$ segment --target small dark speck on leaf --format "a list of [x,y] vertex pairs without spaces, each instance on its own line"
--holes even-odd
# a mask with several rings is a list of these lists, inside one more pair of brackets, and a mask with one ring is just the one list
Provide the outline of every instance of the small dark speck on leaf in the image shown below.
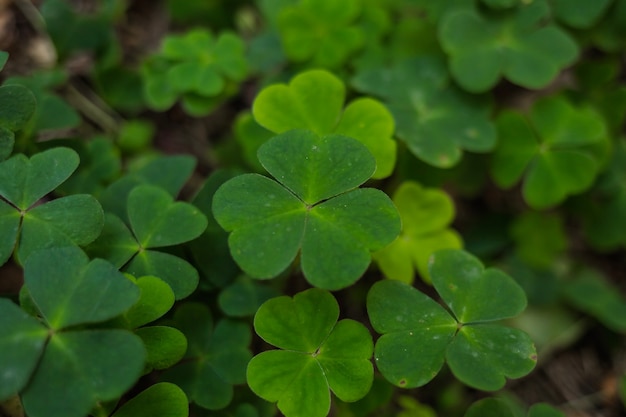
[[398,386],[403,387],[407,385],[407,383],[406,379],[402,379],[398,381]]

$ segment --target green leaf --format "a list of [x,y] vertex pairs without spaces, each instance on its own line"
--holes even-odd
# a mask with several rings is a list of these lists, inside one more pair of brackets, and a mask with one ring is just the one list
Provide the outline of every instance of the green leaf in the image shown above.
[[0,162],[8,158],[12,153],[15,142],[15,137],[14,133],[9,130],[5,128],[0,126]]
[[0,71],[3,69],[7,62],[9,57],[9,53],[5,51],[0,51]]
[[133,189],[128,196],[128,215],[131,227],[135,236],[142,248],[152,248],[177,245],[198,237],[207,228],[207,219],[200,211],[189,203],[181,202],[175,202],[168,192],[158,187],[147,185],[141,185]]
[[26,386],[39,361],[48,335],[48,330],[35,319],[27,314],[9,300],[2,298],[0,302],[0,349],[0,368],[2,372],[0,376],[0,403],[15,395]]
[[564,413],[545,403],[539,403],[533,405],[529,410],[528,417],[565,417]]
[[350,55],[363,46],[365,35],[363,28],[357,25],[355,21],[361,12],[361,3],[357,0],[345,1],[339,4],[331,0],[305,0],[291,6],[283,7],[277,17],[277,23],[285,53],[290,60],[296,62],[303,62],[310,61],[312,65],[325,68],[336,68],[346,61]]
[[302,416],[321,417],[328,414],[330,407],[330,390],[342,401],[355,401],[365,396],[370,389],[373,379],[373,368],[370,361],[373,345],[370,334],[363,325],[353,320],[345,319],[338,322],[339,310],[337,302],[329,292],[317,289],[311,289],[297,294],[292,298],[284,296],[269,300],[260,307],[255,316],[254,324],[257,334],[267,342],[284,350],[270,350],[255,356],[249,363],[247,373],[248,386],[265,401],[278,402],[278,407],[286,417]]
[[352,82],[356,89],[379,97],[385,101],[395,120],[397,137],[406,143],[410,151],[421,160],[440,168],[448,168],[457,164],[461,158],[463,150],[475,152],[489,152],[496,144],[496,132],[490,120],[490,101],[488,96],[469,95],[458,89],[450,82],[444,63],[439,58],[424,56],[401,61],[390,68],[360,71]]
[[435,251],[442,249],[461,249],[462,243],[460,235],[451,229],[447,228],[454,218],[454,206],[451,198],[442,190],[431,188],[424,188],[416,182],[406,181],[401,184],[393,195],[393,201],[398,209],[402,223],[402,231],[399,237],[389,245],[374,254],[374,258],[386,278],[399,280],[411,284],[414,279],[414,273],[416,269],[425,281],[430,282],[430,276],[428,272],[428,260]]
[[507,377],[518,378],[530,372],[537,362],[536,350],[528,335],[520,330],[489,323],[518,314],[527,305],[524,291],[509,277],[500,271],[493,268],[485,269],[477,259],[462,250],[443,250],[435,253],[432,258],[430,271],[435,288],[458,319],[453,318],[443,307],[416,289],[402,282],[390,280],[382,281],[373,285],[367,297],[367,309],[373,328],[382,335],[376,343],[375,354],[377,367],[386,379],[397,386],[411,388],[424,385],[437,375],[445,359],[454,375],[466,385],[483,390],[496,390],[503,387]]
[[21,218],[20,213],[11,206],[0,199],[0,265],[4,264],[10,257],[14,250],[17,240],[17,238],[20,227]]
[[103,228],[98,238],[85,248],[87,254],[91,257],[96,257],[105,259],[114,264],[117,268],[121,268],[139,251],[140,247],[130,230],[120,218],[110,213],[105,213]]
[[0,87],[0,126],[11,131],[21,130],[30,119],[34,113],[37,104],[34,96],[31,91],[24,87],[19,85],[6,85]]
[[169,156],[159,156],[143,160],[139,166],[131,167],[130,172],[113,183],[100,195],[99,199],[105,211],[113,213],[122,220],[127,220],[127,200],[130,193],[137,185],[146,184],[158,186],[164,189],[174,198],[192,174],[197,161],[193,157],[186,155],[171,155]]
[[228,233],[224,231],[214,219],[212,207],[215,192],[223,183],[232,178],[238,173],[232,170],[217,170],[208,177],[194,198],[192,202],[201,212],[206,214],[208,222],[205,232],[198,238],[192,241],[188,245],[195,265],[203,276],[212,284],[221,288],[233,281],[241,272],[231,255],[228,246]]
[[137,381],[143,368],[143,363],[145,354],[143,345],[140,339],[127,330],[85,330],[57,333],[50,337],[37,371],[22,394],[24,409],[30,417],[81,417],[86,415],[97,402],[117,399]]
[[[529,266],[548,269],[553,265],[558,256],[562,254],[567,247],[568,243],[568,238],[564,227],[563,220],[560,216],[532,211],[528,211],[517,217],[511,226],[510,233],[512,238],[516,243],[516,253],[520,259],[526,262]],[[541,237],[537,237],[536,230],[542,230]]]
[[617,332],[626,332],[626,298],[620,295],[619,291],[612,285],[598,272],[590,269],[585,269],[575,274],[574,279],[565,285],[564,292],[567,300],[577,308],[598,319],[603,324],[609,328]]
[[183,361],[165,372],[162,378],[176,384],[184,390],[190,401],[204,408],[212,410],[222,409],[230,403],[233,397],[233,385],[245,383],[245,368],[251,356],[248,346],[251,340],[250,330],[246,324],[227,320],[220,321],[214,329],[210,313],[207,307],[198,303],[185,303],[177,309],[174,318],[175,326],[184,333],[188,341],[187,352]]
[[489,397],[475,402],[469,408],[464,415],[464,417],[516,417],[506,401],[502,399]]
[[79,324],[105,321],[122,313],[134,304],[139,297],[139,291],[135,285],[126,278],[111,264],[101,259],[89,260],[81,250],[75,247],[66,247],[48,249],[35,252],[29,256],[24,265],[24,279],[31,296],[47,324],[52,328],[57,330]]
[[40,249],[77,245],[82,246],[89,244],[98,237],[103,227],[104,215],[101,206],[95,198],[86,194],[78,194],[56,199],[41,205],[37,206],[23,214],[22,227],[18,251],[19,258],[23,261],[33,252]]
[[520,330],[498,325],[488,324],[479,324],[461,328],[447,349],[446,354],[446,360],[451,371],[459,380],[467,385],[486,391],[495,391],[503,387],[506,381],[505,377],[516,379],[526,375],[536,366],[537,356],[536,351],[528,335]]
[[607,142],[607,129],[601,116],[588,107],[576,108],[564,98],[559,96],[550,96],[536,101],[527,117],[512,111],[505,111],[498,117],[497,126],[501,140],[493,155],[491,169],[495,181],[501,188],[510,188],[524,176],[522,191],[525,200],[532,207],[538,209],[547,208],[558,204],[570,195],[581,193],[590,187],[598,174],[601,160],[593,151],[593,147]]
[[222,311],[227,315],[233,317],[239,317],[252,316],[264,302],[273,297],[278,296],[278,292],[272,288],[261,284],[244,276],[222,290],[219,295],[218,299],[218,303]]
[[583,0],[550,0],[552,11],[557,19],[567,25],[577,29],[584,29],[589,28],[596,24],[607,10],[613,1],[609,0],[600,0],[592,2],[588,2]]
[[343,82],[331,73],[323,70],[311,70],[299,74],[292,79],[289,84],[275,84],[263,89],[256,98],[253,104],[254,117],[261,126],[275,133],[282,133],[294,129],[308,129],[319,135],[324,135],[333,133],[353,138],[365,145],[375,158],[377,165],[373,178],[383,178],[390,175],[395,164],[396,152],[396,143],[391,139],[394,129],[394,120],[388,110],[379,102],[370,98],[361,98],[351,102],[343,109],[346,92]]
[[68,148],[59,147],[44,151],[36,154],[29,159],[20,153],[0,163],[0,195],[21,210],[27,210],[42,197],[53,190],[68,178],[74,171],[80,162],[76,152]]
[[161,370],[169,368],[181,360],[184,356],[187,349],[187,341],[183,333],[174,328],[165,326],[148,326],[135,330],[135,334],[141,338],[146,349],[145,373],[155,370]]
[[395,208],[387,196],[375,189],[354,189],[368,178],[373,170],[374,162],[366,148],[353,139],[339,136],[319,137],[310,131],[294,130],[275,137],[260,148],[259,153],[261,162],[279,182],[254,174],[247,174],[232,179],[221,186],[215,194],[213,202],[213,213],[217,221],[225,230],[230,231],[229,244],[233,258],[246,273],[255,278],[272,278],[287,268],[302,248],[302,269],[307,280],[317,286],[329,289],[338,289],[350,285],[360,277],[370,263],[370,251],[382,248],[397,235],[400,225]]
[[197,270],[188,262],[176,256],[167,253],[150,250],[143,250],[136,255],[132,260],[123,270],[135,276],[151,275],[156,276],[164,281],[170,286],[174,293],[177,300],[187,297],[195,290],[198,284],[199,278]]
[[457,250],[443,250],[435,253],[431,259],[430,272],[435,288],[442,298],[450,308],[460,323],[478,323],[499,320],[516,316],[526,308],[526,295],[517,282],[500,270],[495,268],[489,268],[485,269],[479,260],[465,251]]
[[380,281],[373,285],[367,296],[367,310],[374,330],[383,335],[376,341],[375,354],[377,368],[390,383],[405,388],[412,388],[424,385],[435,377],[444,363],[445,350],[457,331],[457,323],[439,304],[419,291],[399,281]]
[[129,329],[137,328],[154,321],[161,317],[171,309],[175,301],[175,296],[170,286],[161,279],[154,276],[142,276],[137,279],[135,283],[140,291],[140,297],[134,305],[123,314],[124,318],[128,324]]
[[561,70],[572,63],[577,58],[579,51],[576,42],[564,31],[549,21],[539,24],[550,17],[550,9],[546,1],[535,1],[506,11],[486,17],[473,10],[466,8],[449,12],[443,18],[439,26],[439,37],[442,47],[449,57],[450,70],[455,80],[466,90],[472,92],[484,92],[494,87],[501,77],[528,89],[538,89],[546,86],[556,77]]
[[146,389],[122,405],[111,417],[150,417],[154,416],[165,417],[186,417],[189,415],[188,402],[185,393],[177,386],[173,384],[164,382],[155,384]]

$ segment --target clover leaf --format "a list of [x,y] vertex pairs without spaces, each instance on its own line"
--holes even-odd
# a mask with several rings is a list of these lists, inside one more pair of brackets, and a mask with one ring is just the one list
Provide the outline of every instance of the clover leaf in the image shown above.
[[356,188],[371,176],[375,167],[374,158],[360,142],[344,136],[336,135],[319,136],[313,132],[304,130],[292,130],[272,138],[259,149],[258,156],[263,165],[278,181],[256,174],[245,174],[227,181],[216,192],[213,201],[213,212],[216,220],[223,228],[231,233],[228,241],[233,258],[248,275],[255,278],[272,278],[284,271],[301,251],[302,270],[305,278],[315,286],[328,289],[344,288],[357,280],[365,271],[371,260],[370,252],[382,248],[398,235],[400,227],[398,214],[390,199],[378,189]]
[[483,92],[489,90],[503,77],[514,83],[527,88],[536,89],[544,87],[550,83],[562,69],[571,64],[577,58],[579,51],[576,43],[567,33],[551,22],[544,23],[550,16],[550,9],[546,1],[540,0],[525,4],[511,10],[487,16],[481,14],[475,10],[465,9],[452,11],[445,15],[439,26],[439,38],[443,49],[448,54],[450,70],[455,80],[466,90],[472,92]]
[[195,29],[181,35],[170,35],[166,37],[159,52],[150,57],[143,66],[144,92],[148,105],[155,110],[167,110],[180,98],[184,109],[190,114],[199,116],[206,114],[218,104],[222,98],[228,95],[233,86],[242,81],[247,75],[247,66],[244,54],[244,44],[237,35],[227,32],[220,33],[216,38],[207,29]]
[[490,104],[488,97],[467,94],[450,84],[444,62],[436,57],[420,57],[401,61],[389,69],[372,69],[362,71],[352,80],[352,84],[356,89],[382,98],[393,115],[396,125],[396,136],[407,144],[410,151],[421,160],[440,168],[448,168],[457,164],[462,156],[462,150],[477,152],[486,152],[492,150],[496,142],[496,132],[489,118]]
[[230,403],[233,397],[233,385],[245,383],[245,368],[252,355],[248,349],[251,339],[250,329],[247,324],[226,320],[220,320],[214,327],[210,312],[206,306],[199,303],[186,303],[177,308],[173,321],[174,326],[184,333],[188,341],[188,347],[183,361],[166,371],[162,378],[181,387],[191,401],[204,408],[212,410],[222,409]]
[[612,3],[612,0],[599,0],[592,2],[581,0],[550,0],[551,9],[557,19],[567,25],[577,29],[582,29],[589,28],[596,24]]
[[445,360],[454,375],[465,384],[483,390],[497,390],[503,387],[507,378],[520,378],[532,370],[536,362],[536,351],[528,335],[520,330],[492,323],[499,320],[516,316],[527,306],[524,292],[514,280],[499,270],[492,268],[485,269],[478,259],[464,251],[450,249],[436,252],[431,261],[430,272],[435,288],[452,313],[418,290],[401,282],[392,280],[377,282],[370,290],[367,300],[367,309],[373,328],[382,335],[376,343],[375,354],[377,367],[386,379],[398,386],[408,388],[424,385],[437,375]]
[[164,156],[149,157],[130,167],[129,172],[111,184],[100,194],[99,199],[105,211],[114,214],[122,219],[127,220],[127,204],[128,194],[139,184],[150,184],[164,188],[172,197],[176,197],[193,172],[196,162],[194,158],[188,155],[170,155]]
[[424,188],[416,182],[408,181],[401,184],[393,196],[393,201],[398,209],[402,223],[402,232],[393,242],[373,255],[380,269],[387,278],[398,280],[409,284],[413,282],[416,269],[423,279],[429,282],[428,263],[430,256],[436,251],[442,249],[461,249],[462,243],[460,235],[447,227],[454,218],[454,206],[450,197],[444,192],[438,189],[430,188]]
[[501,140],[493,155],[491,171],[495,181],[501,188],[510,188],[524,176],[522,193],[526,202],[532,207],[538,209],[547,208],[560,203],[568,196],[581,193],[591,186],[597,175],[602,161],[593,148],[607,142],[607,131],[603,118],[589,107],[576,108],[561,96],[551,96],[536,101],[527,116],[511,110],[503,111],[496,121],[499,135]]
[[0,161],[8,158],[13,149],[15,138],[15,132],[25,127],[28,121],[30,120],[36,109],[36,100],[31,91],[24,87],[19,85],[6,85],[0,87]]
[[373,345],[369,331],[361,324],[348,318],[338,321],[339,307],[335,299],[329,292],[318,289],[311,289],[297,294],[293,297],[283,296],[269,300],[260,307],[255,316],[254,325],[257,334],[267,342],[280,349],[261,352],[250,361],[247,371],[248,384],[255,393],[267,401],[276,402],[280,411],[287,417],[305,416],[310,417],[323,417],[329,413],[331,401],[330,390],[341,400],[352,402],[364,397],[370,389],[373,379],[373,368],[370,361]]
[[5,86],[21,86],[27,88],[33,95],[37,104],[29,124],[34,131],[39,131],[74,128],[80,123],[81,119],[76,110],[57,94],[53,90],[67,82],[68,74],[61,70],[35,72],[27,77],[11,77],[4,81]]
[[[0,364],[3,370],[0,380],[0,401],[20,390],[25,411],[32,417],[83,417],[97,402],[116,399],[132,386],[141,374],[145,354],[143,344],[138,337],[125,330],[104,328],[96,329],[84,328],[87,324],[105,321],[122,313],[135,303],[140,291],[112,265],[101,259],[89,260],[78,247],[64,247],[36,251],[29,256],[24,265],[24,282],[31,299],[42,319],[42,323],[28,316],[10,301],[0,300],[0,334]],[[98,384],[93,384],[93,378],[97,378]],[[14,368],[15,372],[4,372]]]
[[75,245],[85,245],[93,241],[99,234],[103,225],[103,215],[102,208],[94,197],[84,194],[78,194],[52,200],[36,206],[35,203],[52,191],[68,178],[78,165],[78,155],[70,149],[59,147],[38,153],[29,159],[22,154],[18,154],[0,163],[0,194],[6,201],[0,199],[0,231],[3,236],[0,240],[0,264],[6,262],[17,246],[17,255],[22,261],[35,250],[49,247]]
[[512,406],[506,399],[489,397],[473,403],[464,415],[464,417],[480,417],[487,416],[510,417],[525,415],[528,417],[564,417],[563,413],[549,405],[544,403],[538,403],[529,408],[527,415],[523,410],[519,410]]
[[[528,211],[518,216],[513,222],[510,229],[511,238],[516,242],[516,254],[528,266],[547,269],[554,265],[555,259],[564,252],[568,244],[568,238],[565,232],[562,218],[554,214],[549,214],[531,211]],[[541,236],[537,235],[536,230],[541,230]]]
[[396,145],[392,138],[394,127],[393,118],[387,109],[379,102],[370,98],[360,98],[353,101],[343,108],[346,94],[345,87],[341,80],[329,72],[322,70],[312,70],[296,75],[288,85],[277,84],[267,87],[260,92],[253,103],[253,116],[260,125],[275,133],[283,133],[292,129],[308,129],[320,135],[334,133],[354,138],[364,144],[376,159],[376,170],[372,178],[385,178],[393,172],[396,156]]
[[177,386],[173,384],[164,382],[155,384],[146,389],[122,405],[111,417],[150,417],[154,416],[167,417],[187,417],[189,414],[187,397],[183,391]]
[[114,215],[107,214],[102,234],[88,249],[90,254],[102,257],[112,262],[117,266],[136,276],[153,275],[162,279],[172,287],[177,299],[181,299],[191,294],[198,284],[198,273],[194,267],[182,258],[155,249],[177,245],[194,239],[202,234],[207,226],[207,219],[198,209],[189,203],[177,201],[164,189],[148,184],[144,184],[135,187],[128,195],[127,210],[131,232],[124,222]]
[[282,7],[277,19],[277,24],[286,56],[293,62],[309,62],[314,66],[332,69],[341,66],[348,58],[352,54],[362,47],[365,39],[364,30],[356,24],[362,8],[359,0],[348,0],[338,3],[333,0],[300,0],[296,5]]

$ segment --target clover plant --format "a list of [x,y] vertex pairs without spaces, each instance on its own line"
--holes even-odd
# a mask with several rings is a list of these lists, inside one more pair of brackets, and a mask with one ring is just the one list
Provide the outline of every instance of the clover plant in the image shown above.
[[591,186],[602,166],[604,157],[598,150],[604,147],[608,140],[606,127],[601,116],[591,108],[576,108],[563,97],[553,96],[537,100],[527,116],[512,110],[503,111],[498,117],[497,124],[500,141],[493,155],[492,174],[499,186],[507,189],[523,179],[522,191],[525,201],[533,208],[547,208],[560,203],[568,196],[581,193]]
[[519,330],[493,322],[518,315],[527,306],[524,292],[514,280],[499,270],[491,268],[485,269],[478,259],[464,251],[450,249],[436,252],[430,266],[430,275],[436,290],[449,308],[451,313],[425,294],[406,284],[393,280],[377,282],[371,289],[367,298],[368,313],[374,329],[383,335],[376,342],[375,351],[376,365],[386,379],[399,387],[410,388],[425,385],[438,374],[445,360],[454,375],[464,383],[479,389],[492,391],[503,388],[506,378],[520,378],[532,370],[537,360],[536,351],[528,335]]
[[450,70],[453,77],[464,89],[474,92],[483,92],[491,89],[502,76],[516,84],[533,89],[544,87],[552,81],[562,69],[574,62],[579,53],[577,44],[563,29],[549,21],[551,11],[547,1],[539,0],[526,4],[522,2],[516,9],[487,18],[476,10],[465,9],[455,10],[446,14],[439,26],[439,37],[442,47],[449,57]]
[[[162,2],[44,0],[39,2],[17,1],[1,9],[0,94],[0,415],[12,417],[308,417],[561,416],[572,411],[594,415],[624,415],[626,379],[621,365],[626,332],[626,299],[622,277],[626,244],[626,165],[625,0],[255,0]],[[602,367],[571,367],[573,357]]]
[[479,152],[486,152],[492,150],[496,142],[496,133],[493,124],[489,119],[490,107],[488,97],[468,95],[450,84],[449,77],[441,60],[433,57],[419,57],[403,61],[390,68],[365,70],[356,75],[352,82],[356,89],[382,98],[392,113],[396,124],[396,136],[406,143],[411,152],[423,161],[440,168],[448,168],[458,163],[464,150]]
[[360,399],[369,391],[373,378],[373,368],[370,358],[374,349],[370,333],[362,324],[350,319],[337,320],[339,316],[339,305],[329,292],[318,289],[309,289],[290,298],[286,296],[271,299],[263,304],[256,313],[254,321],[255,331],[267,342],[280,349],[262,352],[251,360],[247,369],[247,379],[251,389],[264,399],[278,403],[278,408],[288,417],[304,416],[325,417],[330,411],[330,391],[343,401],[354,401]]
[[376,166],[374,158],[367,148],[355,139],[335,134],[321,136],[312,131],[295,129],[276,136],[259,148],[258,155],[261,163],[276,180],[257,174],[245,174],[227,181],[216,192],[213,201],[213,212],[216,220],[224,229],[231,232],[228,242],[233,258],[244,271],[252,277],[264,279],[275,277],[290,266],[299,252],[302,271],[306,279],[315,286],[327,289],[345,288],[358,280],[370,264],[372,251],[382,248],[398,235],[400,227],[399,216],[392,202],[384,193],[372,188],[356,188],[373,175]]
[[148,59],[143,67],[144,91],[148,105],[155,110],[166,110],[180,99],[185,110],[194,115],[208,114],[223,98],[233,93],[238,83],[246,77],[247,65],[244,55],[244,44],[236,34],[224,32],[215,37],[211,32],[204,29],[196,29],[181,35],[170,35],[164,40],[160,50]]

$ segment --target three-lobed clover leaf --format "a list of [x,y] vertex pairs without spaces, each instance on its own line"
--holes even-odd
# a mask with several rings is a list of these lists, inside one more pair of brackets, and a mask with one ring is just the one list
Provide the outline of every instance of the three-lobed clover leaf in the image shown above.
[[0,87],[0,161],[5,160],[12,152],[15,140],[15,132],[25,127],[28,121],[30,120],[36,109],[36,99],[30,90],[23,86],[19,85],[5,85]]
[[370,98],[360,98],[351,102],[344,108],[346,90],[342,81],[331,73],[323,70],[311,70],[299,74],[292,79],[289,84],[277,84],[267,87],[260,92],[253,103],[253,115],[257,122],[263,127],[275,133],[283,133],[292,129],[308,129],[320,135],[335,133],[353,138],[364,144],[376,159],[376,170],[372,176],[374,178],[384,178],[392,173],[396,158],[396,144],[392,137],[394,130],[394,121],[392,116],[382,103]]
[[496,141],[495,129],[489,118],[491,105],[488,97],[467,94],[452,85],[443,61],[434,57],[421,57],[404,60],[390,68],[363,70],[352,79],[352,84],[356,89],[382,98],[393,115],[396,126],[396,136],[405,142],[411,152],[420,159],[436,167],[447,168],[454,166],[459,162],[463,150],[474,152],[488,152],[494,148]]
[[216,220],[223,228],[231,233],[228,241],[233,258],[248,275],[255,278],[273,278],[290,266],[299,251],[302,270],[306,279],[315,286],[328,289],[338,289],[351,285],[364,273],[371,261],[371,252],[382,248],[398,235],[400,228],[399,216],[390,199],[380,190],[369,188],[357,188],[371,176],[375,168],[374,158],[360,142],[344,136],[336,135],[319,136],[313,132],[305,130],[292,130],[272,138],[260,148],[258,154],[260,162],[276,180],[256,174],[245,174],[227,181],[216,192],[213,201],[213,212]]
[[183,389],[190,401],[205,409],[216,410],[226,407],[232,401],[234,393],[233,385],[244,383],[246,365],[252,356],[248,346],[251,340],[250,328],[247,324],[228,320],[220,320],[213,328],[213,320],[207,306],[199,303],[186,303],[177,308],[173,320],[173,325],[185,334],[188,341],[188,347],[183,361],[169,369],[163,375],[163,379],[174,383]]
[[590,187],[598,174],[603,159],[596,147],[602,147],[607,141],[607,131],[603,118],[589,107],[576,108],[566,99],[560,96],[551,96],[536,101],[527,116],[513,110],[505,110],[498,117],[496,122],[500,139],[498,147],[494,151],[491,168],[492,177],[501,188],[510,188],[523,177],[522,193],[529,206],[538,209],[547,208],[560,203],[568,196],[581,193]]
[[499,320],[516,316],[526,307],[525,293],[514,280],[499,270],[491,268],[485,269],[479,260],[466,252],[459,250],[441,250],[433,255],[430,268],[431,277],[435,288],[452,313],[418,290],[399,281],[389,280],[376,283],[370,290],[367,300],[367,309],[373,328],[382,335],[376,343],[375,354],[377,367],[386,379],[400,387],[410,388],[424,385],[437,375],[445,360],[454,375],[465,384],[483,390],[497,390],[504,386],[506,378],[519,378],[531,371],[536,363],[536,350],[527,334],[519,330],[493,323]]
[[364,397],[370,389],[373,379],[373,367],[370,359],[374,348],[370,333],[361,323],[348,319],[338,321],[339,307],[335,299],[329,292],[318,289],[311,289],[297,294],[293,297],[283,296],[268,300],[258,310],[254,319],[254,326],[257,333],[263,340],[280,349],[261,352],[248,363],[247,380],[251,390],[267,401],[276,402],[280,411],[287,417],[325,417],[330,410],[331,400],[330,390],[341,400],[352,402]]
[[160,187],[147,184],[135,186],[129,194],[127,202],[128,226],[115,215],[107,214],[102,234],[88,248],[90,254],[105,258],[134,276],[153,275],[162,279],[171,286],[177,299],[181,299],[191,294],[198,284],[199,276],[195,268],[182,258],[156,249],[180,244],[191,240],[201,235],[207,227],[207,218],[194,206],[188,203],[174,200],[170,193]]
[[124,312],[136,302],[139,296],[139,289],[112,265],[101,259],[90,260],[77,246],[39,250],[29,256],[24,265],[24,281],[31,300],[41,316],[41,322],[29,316],[8,300],[0,300],[0,370],[0,401],[20,391],[25,411],[31,417],[83,417],[97,402],[117,399],[138,379],[143,368],[145,352],[140,338],[125,330],[104,328],[95,329],[85,328],[88,324],[106,321]]
[[532,89],[542,88],[549,84],[563,68],[573,63],[579,52],[576,42],[564,31],[549,21],[545,23],[550,17],[550,8],[545,0],[537,0],[500,13],[486,16],[467,8],[446,13],[439,26],[439,38],[443,49],[448,54],[450,70],[455,80],[466,90],[472,92],[484,92],[494,87],[501,77],[521,86]]
[[332,69],[341,66],[348,58],[352,54],[362,47],[365,39],[364,29],[358,26],[357,21],[362,8],[360,0],[345,0],[339,3],[333,0],[301,0],[296,4],[283,7],[278,15],[277,24],[285,54],[293,62],[310,62],[313,66]]
[[55,189],[71,175],[78,165],[79,159],[77,153],[68,148],[58,147],[37,154],[29,159],[24,154],[18,154],[0,163],[0,196],[5,200],[0,200],[0,264],[4,264],[15,250],[19,260],[24,261],[30,253],[38,249],[61,246],[78,245],[85,245],[97,238],[103,226],[103,214],[101,206],[95,198],[86,194],[78,194],[60,198],[36,205],[40,199]]
[[460,235],[448,227],[454,217],[454,206],[450,197],[441,190],[433,188],[425,188],[416,182],[408,181],[401,184],[395,192],[392,199],[398,210],[402,223],[402,232],[393,242],[373,255],[376,262],[383,273],[387,278],[401,281],[409,284],[413,282],[416,269],[425,281],[429,282],[428,264],[431,254],[440,249],[459,249],[463,246]]
[[237,35],[227,32],[220,33],[216,39],[207,29],[194,29],[182,35],[171,35],[165,38],[160,51],[148,59],[143,68],[143,74],[145,81],[144,92],[149,106],[156,110],[167,110],[180,98],[184,109],[192,115],[205,115],[218,104],[225,95],[229,94],[233,84],[239,83],[246,77],[248,69],[244,53],[244,43]]

